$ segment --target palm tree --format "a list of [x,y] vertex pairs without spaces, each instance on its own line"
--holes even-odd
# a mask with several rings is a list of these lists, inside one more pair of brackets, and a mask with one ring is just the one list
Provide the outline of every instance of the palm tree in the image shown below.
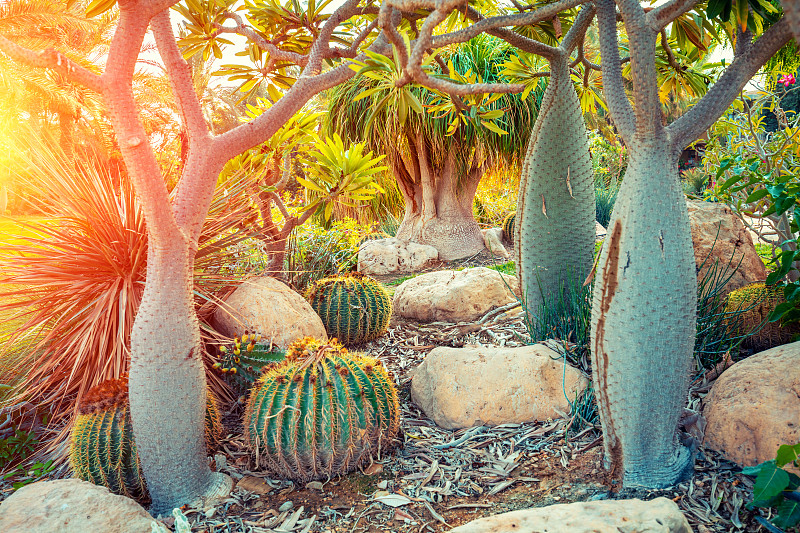
[[[470,256],[484,249],[483,239],[471,209],[480,178],[493,166],[515,164],[521,159],[537,112],[543,89],[537,90],[525,100],[518,95],[471,96],[462,98],[452,98],[428,89],[408,86],[396,88],[393,82],[400,74],[395,61],[373,53],[362,70],[363,74],[329,91],[329,110],[324,128],[352,142],[363,141],[371,149],[387,155],[388,162],[405,200],[405,214],[397,233],[397,237],[437,247],[441,259],[448,260]],[[436,70],[467,82],[503,80],[500,65],[511,57],[511,48],[501,40],[483,35],[441,55]]]

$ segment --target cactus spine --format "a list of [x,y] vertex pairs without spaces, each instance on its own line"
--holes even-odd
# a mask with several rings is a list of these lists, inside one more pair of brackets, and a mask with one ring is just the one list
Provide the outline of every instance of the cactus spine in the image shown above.
[[398,395],[390,377],[378,360],[367,356],[352,354],[334,341],[326,343],[308,337],[290,346],[285,361],[265,372],[250,394],[245,414],[245,436],[249,446],[270,472],[285,478],[302,482],[347,473],[365,461],[373,451],[389,448],[400,424]]
[[514,242],[514,229],[516,217],[516,212],[510,212],[504,219],[502,223],[502,229],[503,237],[509,242],[513,244]]
[[386,332],[392,309],[391,299],[386,291],[376,280],[359,273],[351,273],[346,275],[328,277],[317,281],[308,291],[307,298],[315,312],[320,316],[328,334],[346,345],[361,343],[375,339]]
[[768,315],[779,304],[785,301],[782,290],[772,286],[768,286],[761,282],[756,282],[732,291],[728,296],[726,307],[726,313],[741,312],[741,329],[739,334],[745,335],[751,333],[742,343],[743,347],[760,351],[791,342],[794,336],[800,333],[800,324],[794,323],[783,325],[778,322],[768,323]]
[[260,336],[255,334],[251,335],[245,333],[240,339],[236,336],[232,347],[220,347],[221,356],[219,361],[212,366],[221,371],[227,381],[237,393],[242,394],[246,393],[258,379],[261,375],[264,369],[283,360],[286,352],[269,343],[260,342]]
[[[78,413],[71,432],[70,464],[77,478],[107,487],[111,492],[131,498],[144,505],[151,502],[139,460],[133,435],[128,396],[128,379],[126,374],[117,379],[108,380],[89,390],[78,406]],[[205,433],[207,446],[211,451],[218,445],[223,430],[217,405],[212,395],[208,392],[206,402]]]

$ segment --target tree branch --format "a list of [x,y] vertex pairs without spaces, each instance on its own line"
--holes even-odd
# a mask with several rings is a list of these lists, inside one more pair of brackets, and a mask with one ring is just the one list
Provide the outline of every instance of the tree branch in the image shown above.
[[[549,60],[553,57],[556,52],[555,48],[530,38],[524,36],[512,30],[504,28],[498,28],[485,31],[487,33],[502,39],[517,48],[525,52],[538,55]],[[465,13],[470,20],[477,21],[487,20],[475,8],[468,6]],[[446,35],[434,37],[434,43],[438,38]]]
[[194,86],[189,65],[183,57],[177,45],[172,29],[169,13],[166,9],[151,20],[151,26],[160,55],[163,61],[172,86],[174,96],[181,112],[188,134],[190,151],[198,140],[209,137],[209,132]]
[[599,31],[599,38],[603,77],[603,90],[608,107],[618,131],[624,142],[629,145],[634,134],[636,125],[632,106],[626,95],[619,54],[617,35],[616,8],[613,0],[596,0],[595,5],[596,6]]
[[647,13],[646,18],[647,23],[650,28],[656,31],[660,31],[678,17],[692,9],[700,0],[671,0],[654,8]]
[[[437,36],[433,40],[431,48],[440,48],[449,44],[465,42],[476,36],[482,32],[510,26],[521,26],[535,24],[551,18],[564,10],[588,3],[588,0],[563,0],[547,5],[529,13],[522,13],[486,18],[463,30]],[[398,7],[398,0],[394,0],[393,4]],[[400,9],[405,11],[404,6]]]
[[37,52],[20,46],[0,35],[0,50],[14,60],[32,67],[47,68],[54,70],[69,79],[99,93],[103,93],[104,85],[101,76],[75,63],[62,53],[51,49]]
[[662,46],[665,51],[667,56],[668,62],[673,69],[677,71],[682,71],[683,69],[677,60],[668,42],[667,34],[665,29],[661,29],[660,34]]
[[674,149],[681,150],[708,129],[724,112],[738,95],[750,79],[754,76],[767,60],[793,37],[786,19],[782,19],[771,27],[754,43],[742,53],[736,56],[731,64],[701,100],[682,116],[666,128]]
[[265,39],[251,28],[245,24],[241,16],[233,12],[227,11],[223,14],[227,18],[233,20],[236,25],[235,27],[229,27],[216,23],[214,25],[218,33],[237,34],[246,37],[260,48],[268,52],[271,59],[284,61],[288,61],[301,66],[305,66],[308,61],[308,56],[294,52],[285,51]]
[[593,5],[589,5],[583,7],[574,22],[572,26],[560,44],[559,49],[563,50],[567,55],[571,55],[572,52],[579,43],[582,45],[586,32],[594,17],[595,13],[595,9]]
[[658,93],[657,74],[654,61],[656,38],[658,33],[647,25],[647,15],[638,0],[618,0],[619,9],[623,17],[625,29],[628,37],[631,60],[631,77],[633,88],[634,111],[636,132],[640,134],[653,134],[662,128],[662,116],[661,105]]

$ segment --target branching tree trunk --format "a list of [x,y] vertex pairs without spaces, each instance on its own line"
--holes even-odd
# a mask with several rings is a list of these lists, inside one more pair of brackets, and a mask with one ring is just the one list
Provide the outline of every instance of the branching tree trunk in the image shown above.
[[598,18],[605,96],[613,121],[630,151],[629,165],[617,199],[598,265],[592,312],[592,357],[593,381],[603,427],[606,461],[627,486],[670,487],[693,471],[692,453],[678,442],[678,423],[685,403],[694,343],[697,288],[694,257],[686,205],[679,181],[678,160],[682,150],[720,116],[762,64],[791,37],[782,20],[755,43],[740,42],[734,62],[701,101],[670,126],[663,127],[655,66],[655,45],[661,29],[696,3],[689,0],[672,0],[646,13],[636,0],[621,0],[619,4],[629,41],[635,107],[626,98],[618,54],[616,5],[613,0],[597,0]]
[[[108,56],[106,71],[99,76],[70,61],[64,54],[51,50],[39,53],[22,48],[0,35],[0,50],[14,59],[33,66],[50,68],[101,94],[110,114],[118,143],[147,222],[149,244],[146,287],[132,330],[129,392],[132,419],[138,452],[152,501],[151,513],[160,514],[203,497],[213,497],[230,491],[231,479],[208,468],[204,440],[205,377],[200,358],[201,344],[192,295],[194,258],[200,233],[209,208],[217,178],[227,160],[267,140],[313,96],[355,75],[346,63],[321,74],[323,59],[353,56],[370,31],[361,32],[349,49],[329,47],[331,35],[340,23],[359,12],[357,0],[347,0],[323,25],[307,55],[284,51],[267,42],[259,43],[277,61],[295,61],[304,66],[301,76],[283,98],[257,118],[214,138],[210,133],[192,84],[191,74],[173,36],[168,10],[177,0],[118,0],[120,18]],[[160,54],[164,61],[188,136],[188,153],[174,201],[170,203],[162,174],[138,116],[132,89],[134,66],[150,22]],[[373,49],[386,45],[381,36],[373,44]]]
[[593,176],[586,129],[580,104],[573,83],[569,66],[571,52],[583,36],[594,15],[593,8],[584,8],[559,48],[554,48],[545,55],[550,64],[550,80],[532,134],[522,172],[518,196],[515,235],[517,273],[529,313],[534,316],[544,302],[553,302],[567,284],[582,284],[592,268],[595,237],[595,202]]

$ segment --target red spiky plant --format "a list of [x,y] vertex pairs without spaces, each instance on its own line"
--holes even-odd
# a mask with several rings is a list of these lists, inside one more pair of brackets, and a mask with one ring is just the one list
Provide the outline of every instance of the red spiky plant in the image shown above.
[[[90,388],[129,372],[129,335],[142,295],[146,274],[148,240],[144,217],[126,175],[112,172],[89,155],[81,162],[69,161],[55,148],[44,144],[31,151],[29,167],[21,177],[45,219],[41,222],[20,222],[28,235],[0,245],[0,257],[4,257],[0,275],[0,316],[13,318],[19,324],[0,347],[1,381],[15,383],[16,393],[10,402],[27,400],[50,415],[47,450],[63,452],[71,418]],[[199,244],[195,290],[201,322],[210,303],[234,281],[214,268],[214,275],[203,275],[208,266],[224,262],[225,250],[250,236],[239,224],[248,200],[242,195],[243,185],[235,180],[226,182],[226,197],[218,196],[212,206]],[[217,397],[230,398],[229,388],[211,370],[207,374],[208,385]],[[209,370],[213,362],[204,354]],[[202,328],[206,334],[213,335],[211,328]]]

